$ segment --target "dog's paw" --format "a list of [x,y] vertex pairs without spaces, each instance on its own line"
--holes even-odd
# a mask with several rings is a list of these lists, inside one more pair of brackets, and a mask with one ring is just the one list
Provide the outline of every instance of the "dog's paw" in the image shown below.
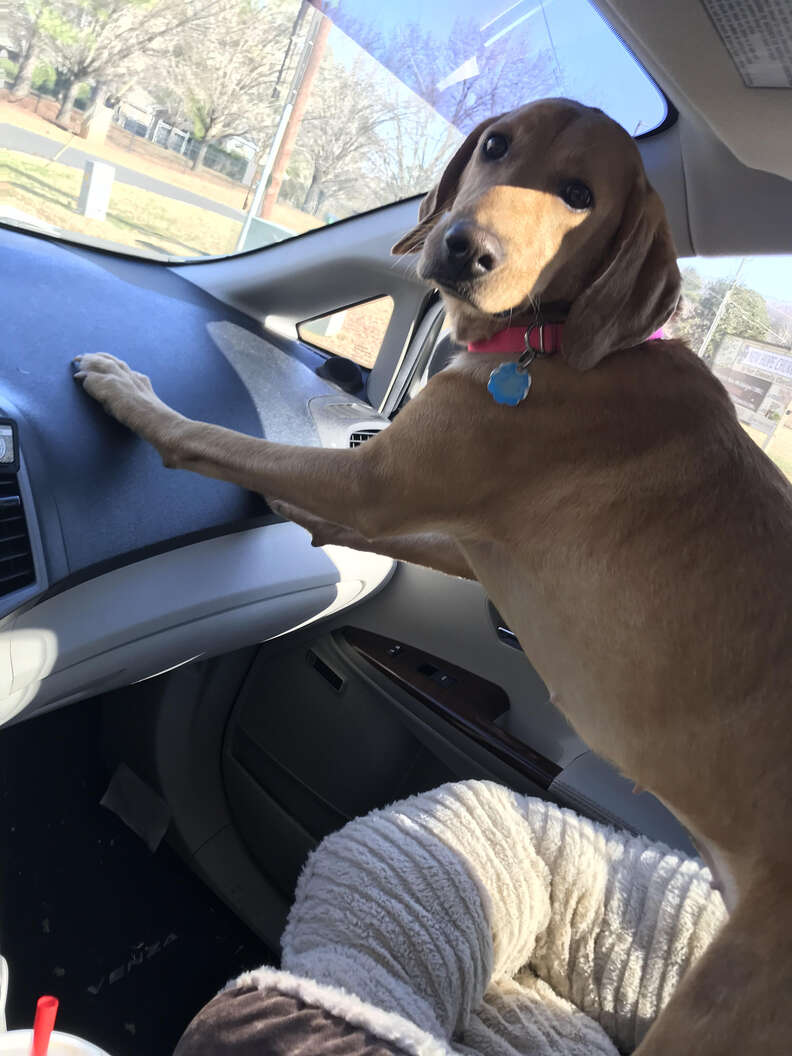
[[74,380],[113,417],[136,432],[144,432],[154,416],[171,411],[157,397],[147,376],[132,369],[123,361],[107,353],[91,353],[78,356],[73,360]]

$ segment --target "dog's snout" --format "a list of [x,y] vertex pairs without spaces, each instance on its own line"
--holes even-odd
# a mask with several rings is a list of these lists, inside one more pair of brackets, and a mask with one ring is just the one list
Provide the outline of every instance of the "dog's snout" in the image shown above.
[[448,271],[452,273],[454,278],[477,278],[495,269],[503,260],[503,248],[495,235],[471,221],[461,220],[454,223],[447,231],[444,238]]

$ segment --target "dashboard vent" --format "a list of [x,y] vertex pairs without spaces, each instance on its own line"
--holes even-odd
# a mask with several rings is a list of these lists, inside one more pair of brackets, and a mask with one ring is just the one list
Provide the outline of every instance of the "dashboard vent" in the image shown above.
[[378,434],[382,430],[376,429],[363,429],[365,430],[356,431],[351,434],[349,442],[349,447],[354,448],[358,447],[366,441]]
[[11,476],[0,476],[0,596],[8,594],[32,583],[36,579],[30,542],[16,475]]

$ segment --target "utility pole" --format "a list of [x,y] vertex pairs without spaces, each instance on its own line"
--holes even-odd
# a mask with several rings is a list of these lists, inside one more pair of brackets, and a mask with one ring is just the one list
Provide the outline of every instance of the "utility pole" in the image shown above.
[[313,84],[323,56],[332,22],[321,10],[322,4],[314,3],[314,21],[309,38],[306,42],[307,61],[298,83],[290,116],[273,165],[271,182],[266,194],[260,214],[262,219],[269,218],[278,196],[289,160],[293,151]]
[[727,289],[718,308],[711,324],[698,351],[698,356],[702,358],[711,339],[721,319],[733,291],[738,281],[739,277],[748,258],[743,257],[735,273],[731,283]]
[[[306,76],[307,67],[313,52],[312,46],[317,27],[315,25],[310,28],[298,59],[277,125],[271,141],[237,241],[236,250],[240,252],[244,248],[253,220],[258,214],[262,199],[274,167],[279,158],[280,148],[290,123],[301,86]],[[280,86],[306,14],[312,11],[313,5],[307,0],[303,0],[292,26],[290,37],[272,93],[272,99],[278,99],[280,94]],[[313,10],[314,18],[317,13]]]

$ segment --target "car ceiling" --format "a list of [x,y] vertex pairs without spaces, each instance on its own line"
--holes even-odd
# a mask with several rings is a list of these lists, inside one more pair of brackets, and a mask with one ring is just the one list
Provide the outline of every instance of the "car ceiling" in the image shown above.
[[[665,201],[680,254],[792,253],[792,88],[748,87],[702,0],[595,0],[595,5],[676,106],[679,116],[673,128],[642,140],[642,150],[649,175]],[[766,18],[788,6],[780,0],[762,5],[729,5],[709,0],[709,7],[740,7],[740,17],[747,17],[747,8],[764,6]],[[792,62],[792,52],[786,56],[787,66]]]
[[[669,96],[686,115],[696,113],[744,165],[792,179],[792,87],[747,87],[734,59],[703,2],[688,0],[595,0],[597,7]],[[780,14],[783,8],[789,21],[792,11],[788,0],[751,4],[728,4],[720,0],[709,0],[711,9],[742,7],[739,18],[750,18],[748,9],[764,10],[764,16],[773,27],[772,8]],[[787,67],[792,67],[791,49],[786,56]],[[787,38],[792,48],[791,32]],[[778,39],[783,34],[778,26]]]

